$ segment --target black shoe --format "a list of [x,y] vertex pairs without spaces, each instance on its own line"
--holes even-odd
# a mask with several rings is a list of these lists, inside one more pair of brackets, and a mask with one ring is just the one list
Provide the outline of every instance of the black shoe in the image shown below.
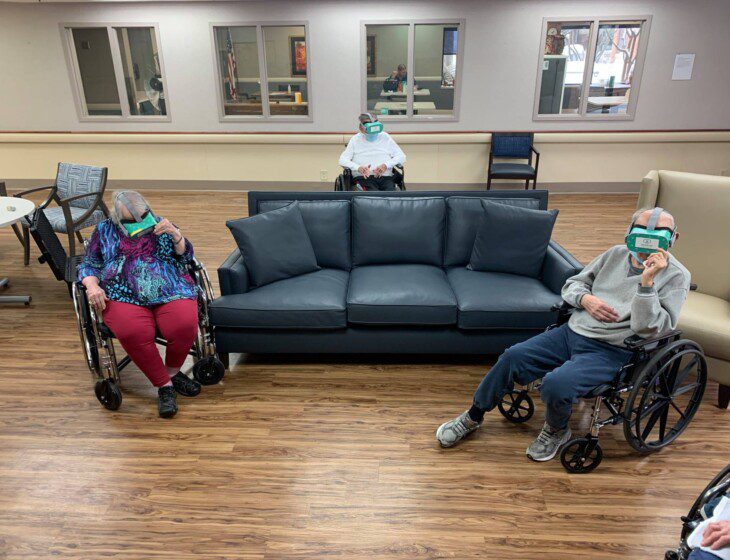
[[170,386],[163,386],[158,389],[158,406],[159,416],[163,418],[168,418],[173,416],[179,411],[176,402],[176,396],[174,387]]
[[174,389],[180,394],[184,396],[191,397],[197,396],[201,390],[201,384],[198,382],[188,377],[181,372],[179,372],[171,378]]

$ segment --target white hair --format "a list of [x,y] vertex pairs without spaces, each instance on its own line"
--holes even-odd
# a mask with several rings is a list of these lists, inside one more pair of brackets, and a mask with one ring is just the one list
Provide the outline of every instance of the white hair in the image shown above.
[[[631,224],[629,227],[629,231],[632,225],[636,222],[641,215],[648,211],[654,210],[654,208],[643,208],[638,210],[632,215]],[[676,223],[673,215],[669,212],[663,209],[662,208],[662,212],[660,216],[665,216],[671,221],[673,229],[676,229]]]

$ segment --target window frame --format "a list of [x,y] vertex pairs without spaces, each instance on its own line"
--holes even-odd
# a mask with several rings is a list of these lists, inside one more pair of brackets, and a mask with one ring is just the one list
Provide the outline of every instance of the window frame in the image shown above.
[[[313,116],[314,110],[312,92],[312,63],[309,20],[275,21],[211,22],[209,25],[212,44],[212,54],[214,58],[214,79],[218,110],[219,122],[291,122],[306,123],[313,122]],[[263,27],[292,27],[294,26],[303,26],[305,39],[307,47],[307,70],[306,74],[308,114],[299,116],[293,115],[270,115],[269,82]],[[221,88],[223,76],[216,38],[216,30],[220,27],[254,27],[256,31],[259,75],[262,104],[262,115],[225,115],[225,102]]]
[[[408,25],[408,48],[406,65],[408,69],[407,93],[406,98],[406,115],[377,115],[384,122],[458,122],[460,118],[460,106],[463,77],[463,61],[464,57],[466,20],[462,18],[432,18],[426,19],[360,20],[360,65],[359,69],[361,82],[361,112],[368,112],[367,85],[368,80],[367,71],[367,26]],[[433,25],[454,26],[458,28],[457,52],[456,84],[454,88],[454,102],[452,115],[413,115],[413,108],[414,97],[413,88],[415,77],[415,26],[424,25]],[[443,50],[443,43],[439,49]]]
[[[533,108],[533,121],[634,121],[647,50],[652,17],[651,15],[617,15],[615,16],[576,16],[546,17],[542,19]],[[590,24],[589,42],[584,71],[579,112],[575,114],[539,114],[539,106],[542,72],[548,23],[586,23]],[[641,26],[639,43],[633,75],[630,97],[626,113],[622,114],[592,113],[586,113],[588,97],[595,60],[598,30],[601,24],[620,23],[626,22],[640,22]]]
[[[171,122],[171,97],[169,92],[168,77],[164,61],[162,42],[158,22],[64,22],[59,25],[66,62],[78,117],[80,122],[142,122],[146,123],[165,122]],[[153,28],[156,42],[160,68],[163,77],[165,88],[165,103],[166,115],[131,115],[125,82],[121,51],[116,30],[119,28]],[[107,30],[114,72],[122,115],[89,115],[85,94],[73,38],[73,30],[82,28],[103,28]]]

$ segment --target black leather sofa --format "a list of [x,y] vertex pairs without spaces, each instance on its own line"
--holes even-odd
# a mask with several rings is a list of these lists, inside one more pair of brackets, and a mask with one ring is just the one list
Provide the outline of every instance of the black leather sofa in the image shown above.
[[[560,290],[566,279],[582,269],[580,263],[559,245],[551,240],[539,279],[499,273],[477,272],[466,269],[482,213],[480,197],[535,209],[547,209],[548,191],[525,191],[360,193],[356,192],[249,192],[249,215],[273,210],[297,200],[321,270],[250,289],[248,273],[238,248],[232,252],[218,270],[221,296],[212,303],[210,314],[218,350],[225,360],[228,353],[401,353],[477,354],[498,353],[509,346],[539,333],[556,320],[555,305],[561,303]],[[393,197],[424,200],[406,212],[390,202]]]

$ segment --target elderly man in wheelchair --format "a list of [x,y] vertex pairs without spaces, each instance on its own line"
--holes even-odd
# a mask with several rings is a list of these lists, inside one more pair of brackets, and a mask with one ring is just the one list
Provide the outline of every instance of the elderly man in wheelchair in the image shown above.
[[[78,283],[73,284],[73,293],[80,331],[90,369],[102,377],[96,385],[97,397],[106,408],[115,409],[122,403],[117,381],[119,370],[132,360],[158,390],[158,409],[160,417],[171,417],[177,413],[176,393],[193,398],[201,391],[201,382],[188,378],[180,369],[189,353],[201,358],[194,368],[196,378],[206,384],[217,382],[222,376],[224,365],[217,360],[207,329],[207,302],[212,295],[205,270],[194,259],[192,245],[170,221],[154,214],[142,196],[133,191],[114,192],[111,217],[97,225],[86,248],[86,253],[78,268]],[[112,337],[118,338],[128,357],[120,362],[115,361]],[[160,356],[155,343],[164,343],[166,348],[165,362]],[[200,325],[201,314],[204,322]]]
[[[526,454],[533,461],[549,461],[563,448],[561,461],[568,472],[589,472],[600,463],[603,454],[597,440],[599,428],[607,424],[623,424],[625,436],[632,447],[643,452],[655,450],[674,440],[685,428],[698,408],[706,383],[706,364],[701,348],[692,341],[680,340],[681,333],[675,329],[680,311],[690,288],[690,273],[668,250],[679,238],[673,216],[659,208],[636,212],[626,235],[626,244],[615,246],[597,257],[578,274],[568,279],[562,290],[563,306],[560,311],[558,324],[541,334],[507,349],[477,387],[471,408],[438,428],[436,436],[442,447],[451,447],[479,428],[486,413],[496,407],[512,422],[523,422],[530,418],[535,408],[527,390],[538,380],[541,398],[546,407],[545,423],[537,438],[527,447]],[[595,399],[590,431],[586,437],[571,440],[569,421],[573,403],[582,397]],[[600,420],[601,403],[612,413],[608,419]],[[515,383],[528,388],[514,391]]]
[[364,113],[359,116],[359,132],[350,139],[338,162],[344,168],[344,172],[336,181],[334,190],[358,190],[365,191],[369,190],[386,191],[405,190],[403,165],[406,159],[405,154],[389,134],[383,131],[383,125],[376,116],[370,113]]

